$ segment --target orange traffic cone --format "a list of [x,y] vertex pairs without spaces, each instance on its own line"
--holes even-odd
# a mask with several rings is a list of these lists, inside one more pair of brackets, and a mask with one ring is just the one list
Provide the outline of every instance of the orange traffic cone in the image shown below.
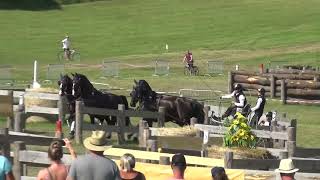
[[57,121],[56,122],[55,137],[61,139],[63,138],[62,125],[62,121],[60,119]]

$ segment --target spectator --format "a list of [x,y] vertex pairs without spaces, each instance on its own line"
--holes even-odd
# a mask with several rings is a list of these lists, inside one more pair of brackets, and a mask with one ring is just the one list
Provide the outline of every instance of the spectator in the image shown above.
[[184,180],[184,173],[186,169],[186,161],[184,155],[180,153],[175,154],[172,158],[171,165],[171,166],[173,173],[173,177],[167,180]]
[[65,145],[68,149],[73,159],[75,159],[76,155],[70,142],[67,138],[62,141],[53,141],[50,145],[48,151],[48,156],[51,162],[51,164],[49,167],[39,171],[37,178],[37,180],[54,180],[54,179],[58,180],[62,180],[66,179],[68,173],[68,169],[67,167],[61,160],[63,156],[63,150],[62,146]]
[[0,156],[0,180],[13,180],[15,179],[12,172],[12,164],[10,162],[5,156],[1,155]]
[[282,180],[294,180],[294,178],[295,172],[296,172],[300,169],[295,168],[294,164],[293,163],[292,159],[282,159],[280,162],[279,168],[274,171],[279,172]]
[[228,176],[227,176],[224,168],[222,167],[214,167],[211,169],[211,173],[213,180],[228,180]]
[[135,166],[135,158],[132,154],[126,153],[121,157],[120,164],[120,175],[122,179],[123,180],[144,180],[146,179],[144,175],[140,172],[134,170]]
[[112,180],[121,180],[119,170],[116,164],[111,160],[103,155],[103,153],[106,149],[110,148],[106,139],[106,133],[103,131],[93,131],[91,137],[86,138],[83,143],[85,147],[89,152],[85,155],[76,159],[72,162],[68,176],[68,180],[107,180],[105,179]]

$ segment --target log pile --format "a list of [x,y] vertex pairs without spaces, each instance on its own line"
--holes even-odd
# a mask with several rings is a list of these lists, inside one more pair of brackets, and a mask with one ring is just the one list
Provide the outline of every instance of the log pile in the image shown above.
[[[286,103],[288,98],[296,98],[293,103],[298,104],[315,104],[319,105],[320,99],[320,72],[311,70],[285,69],[280,69],[274,70],[272,69],[262,73],[246,71],[231,71],[229,74],[229,92],[233,91],[233,86],[236,82],[242,84],[245,90],[256,90],[263,87],[266,91],[266,95],[272,98],[282,96],[286,96],[280,98]],[[301,103],[296,99],[302,99]],[[288,103],[293,102],[293,101],[288,101]],[[308,100],[314,100],[309,102]]]

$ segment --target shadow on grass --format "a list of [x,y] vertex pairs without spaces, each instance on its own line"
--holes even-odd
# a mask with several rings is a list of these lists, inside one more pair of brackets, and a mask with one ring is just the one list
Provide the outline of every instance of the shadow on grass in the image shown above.
[[59,3],[55,0],[0,0],[0,10],[18,10],[16,9],[22,10],[37,11],[48,10],[61,9],[61,7]]

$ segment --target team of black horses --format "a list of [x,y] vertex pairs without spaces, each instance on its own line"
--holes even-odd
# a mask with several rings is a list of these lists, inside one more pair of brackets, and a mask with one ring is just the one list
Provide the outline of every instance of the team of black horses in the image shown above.
[[[165,107],[165,121],[172,121],[180,126],[189,125],[191,117],[195,117],[198,119],[198,123],[203,123],[204,119],[203,105],[197,101],[193,99],[182,97],[159,94],[152,90],[149,84],[144,80],[140,80],[138,81],[134,80],[134,85],[130,94],[131,98],[130,106],[145,111],[158,111],[159,107],[161,106]],[[71,127],[70,132],[70,137],[73,138],[75,122],[75,100],[82,100],[86,106],[101,108],[117,109],[119,104],[124,104],[126,110],[129,109],[128,102],[126,96],[109,93],[105,93],[97,90],[85,75],[77,73],[74,74],[71,74],[72,78],[67,75],[61,75],[60,80],[57,82],[60,88],[59,95],[66,96],[69,114],[67,121],[68,125]],[[91,123],[95,123],[95,119],[99,120],[101,125],[105,120],[108,125],[116,125],[116,117],[96,115],[89,114]],[[145,119],[150,127],[152,127],[152,123],[157,119]],[[130,127],[130,120],[127,116],[125,124]],[[109,137],[112,135],[109,132]]]

